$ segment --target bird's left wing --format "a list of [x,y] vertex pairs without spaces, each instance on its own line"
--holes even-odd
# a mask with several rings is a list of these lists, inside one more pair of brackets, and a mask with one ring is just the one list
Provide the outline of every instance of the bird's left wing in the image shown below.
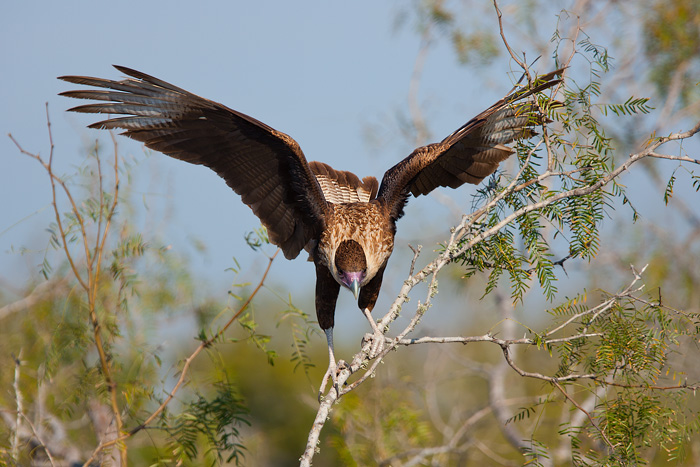
[[439,186],[456,188],[465,183],[477,184],[496,170],[500,162],[508,158],[515,150],[505,145],[517,139],[530,137],[535,134],[532,127],[542,122],[546,117],[540,114],[538,105],[527,98],[559,83],[563,68],[536,78],[533,87],[516,88],[508,95],[478,115],[440,142],[417,148],[413,153],[387,171],[384,176],[377,197],[382,202],[389,207],[393,220],[398,219],[403,213],[403,208],[410,193],[416,196],[427,194]]
[[147,147],[184,161],[209,167],[225,180],[260,219],[267,229],[271,242],[281,247],[285,256],[290,259],[296,257],[302,248],[323,228],[326,205],[323,193],[298,144],[294,139],[249,116],[203,98],[151,76],[125,67],[114,66],[130,77],[120,81],[78,76],[65,76],[58,78],[72,83],[102,88],[60,93],[67,97],[105,101],[75,107],[69,110],[77,112],[122,115],[92,124],[89,128],[112,129],[119,128],[125,130],[123,134],[144,143]]

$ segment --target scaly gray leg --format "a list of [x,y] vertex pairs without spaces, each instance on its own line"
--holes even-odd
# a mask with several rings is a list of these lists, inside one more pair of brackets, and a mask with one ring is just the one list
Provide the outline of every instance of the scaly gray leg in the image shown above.
[[324,330],[327,339],[329,354],[329,366],[323,378],[318,397],[319,403],[325,390],[329,377],[332,381],[337,393],[339,394],[339,390],[337,382],[337,378],[338,366],[335,359],[333,341],[333,327]]

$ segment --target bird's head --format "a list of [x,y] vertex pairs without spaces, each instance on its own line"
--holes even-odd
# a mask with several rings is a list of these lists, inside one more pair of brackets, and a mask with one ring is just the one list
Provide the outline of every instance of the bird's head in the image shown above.
[[359,243],[353,240],[346,240],[341,243],[337,249],[335,255],[335,264],[337,272],[337,279],[341,284],[352,291],[356,300],[358,297],[361,286],[367,281],[367,264],[364,250]]

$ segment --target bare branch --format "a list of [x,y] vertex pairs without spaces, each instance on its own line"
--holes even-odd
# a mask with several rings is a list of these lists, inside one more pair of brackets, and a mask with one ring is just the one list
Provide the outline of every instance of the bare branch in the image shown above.
[[56,202],[56,195],[55,184],[57,183],[63,188],[72,204],[76,204],[72,200],[70,193],[64,181],[54,174],[49,164],[44,161],[39,154],[34,154],[27,151],[16,141],[10,133],[9,137],[21,153],[30,157],[38,161],[48,172],[51,180],[53,201],[54,214],[58,220],[57,225],[58,225],[63,248],[72,270],[77,280],[84,289],[88,291],[88,285],[83,279],[77,268],[76,264],[73,260],[73,256],[68,247],[65,233]]
[[529,72],[529,68],[526,63],[522,60],[514,53],[507,40],[504,32],[502,19],[502,15],[501,11],[498,6],[497,0],[493,0],[494,7],[497,14],[500,33],[503,42],[506,48],[513,59],[524,71],[527,74],[528,82],[532,82],[532,78]]
[[651,157],[662,159],[673,160],[684,162],[688,162],[700,165],[700,159],[696,159],[686,156],[676,156],[663,154],[659,154],[655,152],[653,152],[648,155]]

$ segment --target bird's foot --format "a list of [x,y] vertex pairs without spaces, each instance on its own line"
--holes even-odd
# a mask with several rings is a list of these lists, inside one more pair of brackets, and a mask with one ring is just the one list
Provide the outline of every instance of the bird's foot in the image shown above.
[[366,334],[363,339],[363,348],[366,343],[371,341],[370,347],[370,351],[368,356],[370,360],[375,358],[383,351],[385,343],[385,337],[383,332],[379,328],[377,324],[372,317],[369,309],[365,308],[363,311],[373,331],[373,334]]
[[347,363],[343,360],[339,360],[336,365],[335,361],[330,362],[329,366],[325,374],[324,374],[321,386],[319,389],[318,396],[319,403],[321,402],[325,392],[326,386],[329,380],[333,381],[332,382],[332,387],[335,388],[337,395],[340,395],[340,392],[338,384],[338,375],[343,369],[347,368]]
[[364,335],[362,342],[363,347],[368,344],[370,345],[368,356],[370,360],[375,358],[384,350],[385,342],[385,335],[377,330],[373,333],[368,333]]

